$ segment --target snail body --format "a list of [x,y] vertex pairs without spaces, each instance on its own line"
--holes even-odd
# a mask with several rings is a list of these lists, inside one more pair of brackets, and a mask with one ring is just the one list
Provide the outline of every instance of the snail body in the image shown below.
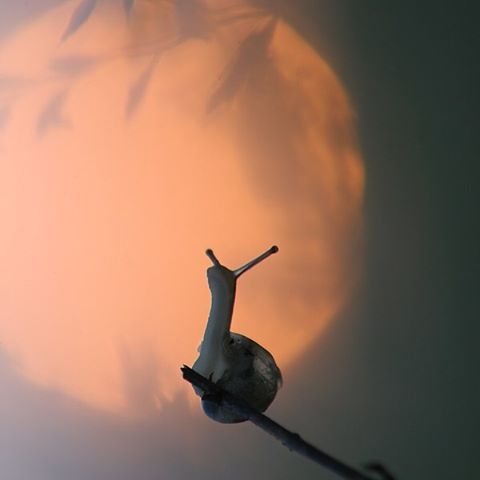
[[[207,270],[208,282],[212,297],[211,308],[203,340],[199,350],[200,354],[192,369],[220,386],[225,390],[247,402],[250,406],[262,412],[272,403],[281,384],[281,373],[272,355],[263,347],[246,336],[230,331],[236,290],[236,282],[239,276],[272,254],[277,252],[278,248],[274,246],[261,255],[237,270],[230,270],[221,264],[210,249],[206,252],[214,265]],[[207,416],[222,423],[238,423],[248,419],[203,396],[203,390],[195,388],[196,393],[202,397],[202,406]]]

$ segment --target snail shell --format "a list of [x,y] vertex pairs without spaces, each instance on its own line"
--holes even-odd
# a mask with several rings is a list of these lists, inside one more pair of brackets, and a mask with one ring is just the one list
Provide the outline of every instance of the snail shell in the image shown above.
[[[225,390],[243,400],[252,407],[262,412],[266,410],[273,401],[282,382],[281,373],[272,355],[263,347],[246,336],[231,332],[224,348],[224,354],[228,363],[235,368],[226,367],[225,372],[216,383]],[[217,402],[203,398],[202,403],[205,414],[216,421],[223,423],[237,423],[247,420],[247,417],[240,416],[227,407],[220,406]]]

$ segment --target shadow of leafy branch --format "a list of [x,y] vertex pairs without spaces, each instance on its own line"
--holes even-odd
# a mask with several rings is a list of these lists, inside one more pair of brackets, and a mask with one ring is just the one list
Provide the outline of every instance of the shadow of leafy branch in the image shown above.
[[[125,114],[127,119],[131,118],[137,111],[145,97],[163,53],[193,39],[205,41],[214,33],[216,28],[227,26],[236,22],[256,20],[256,22],[270,19],[270,25],[273,17],[264,9],[234,5],[213,9],[200,0],[156,0],[166,4],[174,18],[176,28],[172,31],[143,43],[121,47],[118,51],[96,56],[80,55],[60,55],[52,59],[48,66],[51,74],[46,74],[44,78],[26,79],[8,81],[7,77],[0,75],[0,131],[8,125],[15,102],[25,89],[33,86],[60,80],[62,84],[58,91],[51,96],[39,114],[36,124],[37,135],[42,136],[52,128],[70,126],[71,122],[64,116],[64,107],[68,98],[68,92],[72,90],[75,82],[82,76],[87,74],[102,64],[126,56],[151,58],[130,86],[126,96]],[[225,68],[219,85],[214,89],[213,97],[207,100],[206,112],[211,110],[220,103],[226,101],[239,82],[237,72],[239,64],[248,70],[255,62],[244,58],[250,44],[255,43],[255,39],[271,35],[271,28],[267,27],[269,34],[265,35],[265,29],[254,28],[237,50],[232,52],[232,59]],[[98,6],[99,0],[81,0],[76,5],[61,36],[60,45],[75,36],[88,22]],[[127,19],[131,17],[135,4],[135,0],[119,0]]]

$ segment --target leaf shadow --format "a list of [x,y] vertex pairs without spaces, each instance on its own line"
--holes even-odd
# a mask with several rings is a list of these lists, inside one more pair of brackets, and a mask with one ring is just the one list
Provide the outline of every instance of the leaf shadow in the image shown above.
[[50,69],[55,73],[65,76],[73,76],[86,73],[97,65],[100,59],[89,56],[73,55],[71,56],[66,56],[54,58],[50,63]]
[[259,65],[263,65],[268,54],[268,50],[275,28],[277,19],[274,17],[269,21],[265,27],[250,34],[240,45],[233,59],[225,69],[220,78],[220,83],[211,96],[207,104],[207,113],[211,113],[224,103],[230,101],[248,80],[249,76],[256,70]]
[[124,11],[127,18],[130,16],[135,0],[122,0]]
[[96,6],[98,0],[82,0],[74,11],[71,17],[68,25],[61,38],[61,43],[65,42],[68,38],[77,32],[83,24],[87,22],[92,13]]
[[125,111],[127,119],[130,119],[138,109],[146,94],[147,89],[152,77],[155,68],[158,62],[159,58],[156,54],[137,79],[134,84],[130,87]]
[[54,94],[49,100],[39,115],[36,126],[36,131],[38,136],[43,136],[52,128],[61,128],[59,127],[67,128],[71,126],[71,122],[69,118],[65,116],[63,109],[68,93],[67,91],[61,91],[61,92]]

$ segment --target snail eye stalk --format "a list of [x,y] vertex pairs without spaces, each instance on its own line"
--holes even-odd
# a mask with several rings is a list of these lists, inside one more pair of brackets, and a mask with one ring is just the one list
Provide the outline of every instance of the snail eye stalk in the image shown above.
[[209,257],[212,262],[214,266],[221,266],[220,262],[219,261],[216,257],[212,249],[207,249],[205,253]]
[[237,278],[244,273],[273,254],[278,252],[279,248],[275,245],[265,252],[238,269],[234,270],[234,274],[235,278]]

